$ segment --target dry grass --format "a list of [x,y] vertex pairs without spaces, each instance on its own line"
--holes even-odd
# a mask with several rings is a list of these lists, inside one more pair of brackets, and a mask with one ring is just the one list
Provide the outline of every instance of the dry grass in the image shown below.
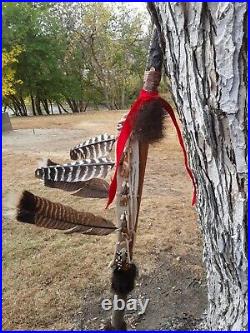
[[92,111],[84,113],[80,113],[64,115],[58,115],[30,117],[17,117],[11,120],[12,126],[16,129],[42,128],[48,129],[51,128],[77,129],[82,129],[86,127],[90,127],[91,128],[98,125],[98,130],[101,130],[102,127],[109,128],[114,132],[114,121],[121,119],[121,115],[127,112],[127,110],[120,110],[118,111]]
[[[3,292],[3,330],[71,329],[74,315],[84,302],[83,297],[93,288],[98,292],[109,289],[109,272],[108,265],[113,255],[115,240],[115,234],[104,238],[90,237],[78,235],[67,236],[59,232],[41,229],[27,225],[18,224],[10,214],[8,199],[25,188],[36,194],[71,206],[79,210],[83,209],[113,218],[114,210],[104,211],[106,200],[81,199],[60,191],[44,188],[33,175],[38,160],[46,153],[53,158],[54,155],[62,161],[68,158],[67,149],[80,141],[85,137],[103,132],[115,133],[116,122],[121,118],[121,112],[94,112],[81,115],[75,115],[12,119],[13,128],[18,129],[40,128],[45,129],[32,137],[27,131],[18,131],[4,136],[3,155]],[[181,257],[181,262],[198,276],[202,275],[202,266],[196,258],[201,256],[201,239],[196,224],[196,215],[191,205],[192,188],[183,166],[183,158],[171,125],[167,125],[167,136],[161,143],[150,149],[145,179],[145,183],[135,255],[141,267],[141,274],[151,274],[158,263],[158,254],[163,251],[170,253],[175,258]],[[49,129],[56,129],[53,136],[45,131]],[[176,260],[176,266],[180,261]]]

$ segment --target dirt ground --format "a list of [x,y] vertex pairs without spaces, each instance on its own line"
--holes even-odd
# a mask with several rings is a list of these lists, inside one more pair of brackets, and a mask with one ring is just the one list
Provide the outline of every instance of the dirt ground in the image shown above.
[[[108,266],[113,256],[116,235],[110,235],[103,238],[79,235],[65,235],[61,232],[39,228],[19,223],[15,220],[14,202],[21,191],[25,189],[56,202],[61,202],[79,210],[85,210],[114,219],[114,209],[104,210],[106,199],[85,199],[76,197],[62,191],[43,187],[39,180],[34,177],[34,172],[40,160],[48,157],[59,162],[69,161],[69,149],[90,136],[105,132],[115,134],[116,124],[124,112],[94,112],[78,115],[74,115],[11,119],[14,131],[3,135],[3,188],[2,192],[3,200],[3,326],[3,330],[81,330],[100,329],[110,314],[101,309],[102,298],[111,298],[110,287],[110,270]],[[131,330],[196,330],[200,328],[206,306],[206,291],[204,273],[202,262],[202,242],[195,211],[191,205],[192,187],[183,165],[183,157],[179,147],[174,129],[168,119],[166,126],[166,136],[161,142],[150,147],[145,179],[135,254],[135,259],[139,269],[139,276],[136,287],[131,297],[142,299],[149,298],[149,304],[145,314],[141,315],[137,312],[131,312],[126,315]]]

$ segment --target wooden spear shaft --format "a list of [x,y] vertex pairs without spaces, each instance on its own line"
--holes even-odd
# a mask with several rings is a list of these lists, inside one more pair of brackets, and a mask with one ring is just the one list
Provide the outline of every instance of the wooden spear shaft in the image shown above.
[[[111,328],[113,329],[125,331],[126,329],[126,322],[124,321],[124,317],[126,309],[126,307],[122,308],[124,309],[114,309],[112,310],[111,321]],[[118,298],[119,299],[126,303],[127,301],[127,295],[117,294],[116,294]]]
[[141,201],[143,188],[145,172],[148,154],[149,145],[146,143],[139,142],[139,180],[137,198],[137,212],[135,225],[134,229],[135,233],[134,232],[132,240],[130,243],[130,251],[131,259],[132,259],[135,240],[135,235],[137,230],[139,214]]
[[[149,145],[144,143],[138,143],[139,145],[139,175],[137,195],[137,205],[136,220],[134,228],[134,232],[132,236],[132,238],[129,244],[129,250],[130,258],[132,261],[133,249],[135,241],[135,234],[137,229],[139,213],[142,194],[144,179],[145,172]],[[111,327],[117,330],[126,330],[126,324],[124,320],[125,311],[125,307],[124,309],[113,309],[111,317]],[[126,305],[127,299],[127,295],[117,294],[116,294],[118,298],[122,300]]]
[[[138,185],[136,192],[132,191],[132,196],[129,200],[134,200],[135,204],[132,205],[132,210],[130,218],[132,217],[133,225],[129,224],[132,228],[133,234],[131,235],[128,252],[130,257],[129,260],[132,260],[134,244],[135,244],[135,237],[137,229],[141,199],[142,195],[146,165],[148,153],[149,144],[144,142],[138,142],[137,140],[138,149],[136,158],[140,159],[139,160],[139,165],[137,164]],[[159,43],[158,33],[156,28],[153,33],[152,43],[150,47],[149,52],[147,67],[147,71],[153,70],[158,76],[157,80],[151,80],[147,72],[146,75],[144,85],[144,89],[148,91],[154,91],[158,86],[160,82],[161,71],[162,61],[162,52]],[[111,319],[111,330],[126,330],[126,323],[124,319],[125,309],[118,310],[113,308]],[[116,295],[126,303],[127,299],[127,295],[116,293]],[[118,234],[118,239],[122,239],[122,234],[120,231],[120,238]],[[119,214],[119,207],[117,213]],[[119,193],[116,194],[119,196]],[[136,195],[136,198],[133,196]]]

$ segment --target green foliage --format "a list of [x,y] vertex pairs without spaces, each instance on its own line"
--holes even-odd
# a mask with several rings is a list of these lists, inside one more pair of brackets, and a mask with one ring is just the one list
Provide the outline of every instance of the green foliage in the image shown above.
[[7,53],[20,44],[23,51],[19,54],[11,80],[15,82],[23,82],[8,93],[10,103],[14,100],[31,98],[34,114],[41,114],[40,104],[49,112],[48,108],[46,109],[47,101],[63,104],[66,100],[73,112],[81,111],[88,104],[96,105],[104,104],[111,109],[127,107],[142,84],[142,78],[144,70],[148,45],[148,36],[143,31],[144,17],[134,14],[123,5],[119,4],[95,3],[17,3],[3,3],[3,46]]
[[18,57],[21,52],[22,52],[22,48],[18,45],[14,47],[8,52],[4,48],[2,51],[2,92],[3,98],[7,98],[7,97],[16,93],[15,86],[22,83],[22,81],[20,80],[16,80],[15,77],[15,69],[14,64],[18,62]]

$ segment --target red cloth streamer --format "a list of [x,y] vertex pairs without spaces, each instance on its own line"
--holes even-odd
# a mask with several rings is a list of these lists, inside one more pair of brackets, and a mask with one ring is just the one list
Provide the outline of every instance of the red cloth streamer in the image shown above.
[[117,140],[116,151],[116,159],[115,172],[109,189],[109,193],[108,202],[106,208],[111,204],[115,196],[117,187],[117,173],[119,164],[127,141],[131,133],[133,126],[133,121],[135,116],[140,109],[143,104],[150,101],[154,99],[159,99],[161,102],[163,107],[170,116],[175,127],[178,137],[178,139],[184,155],[184,163],[187,171],[192,181],[193,185],[193,192],[192,205],[196,204],[196,188],[194,178],[191,170],[188,165],[188,160],[182,136],[173,110],[169,104],[162,98],[159,95],[157,91],[153,92],[149,92],[142,89],[136,101],[133,103],[124,123],[119,136]]

